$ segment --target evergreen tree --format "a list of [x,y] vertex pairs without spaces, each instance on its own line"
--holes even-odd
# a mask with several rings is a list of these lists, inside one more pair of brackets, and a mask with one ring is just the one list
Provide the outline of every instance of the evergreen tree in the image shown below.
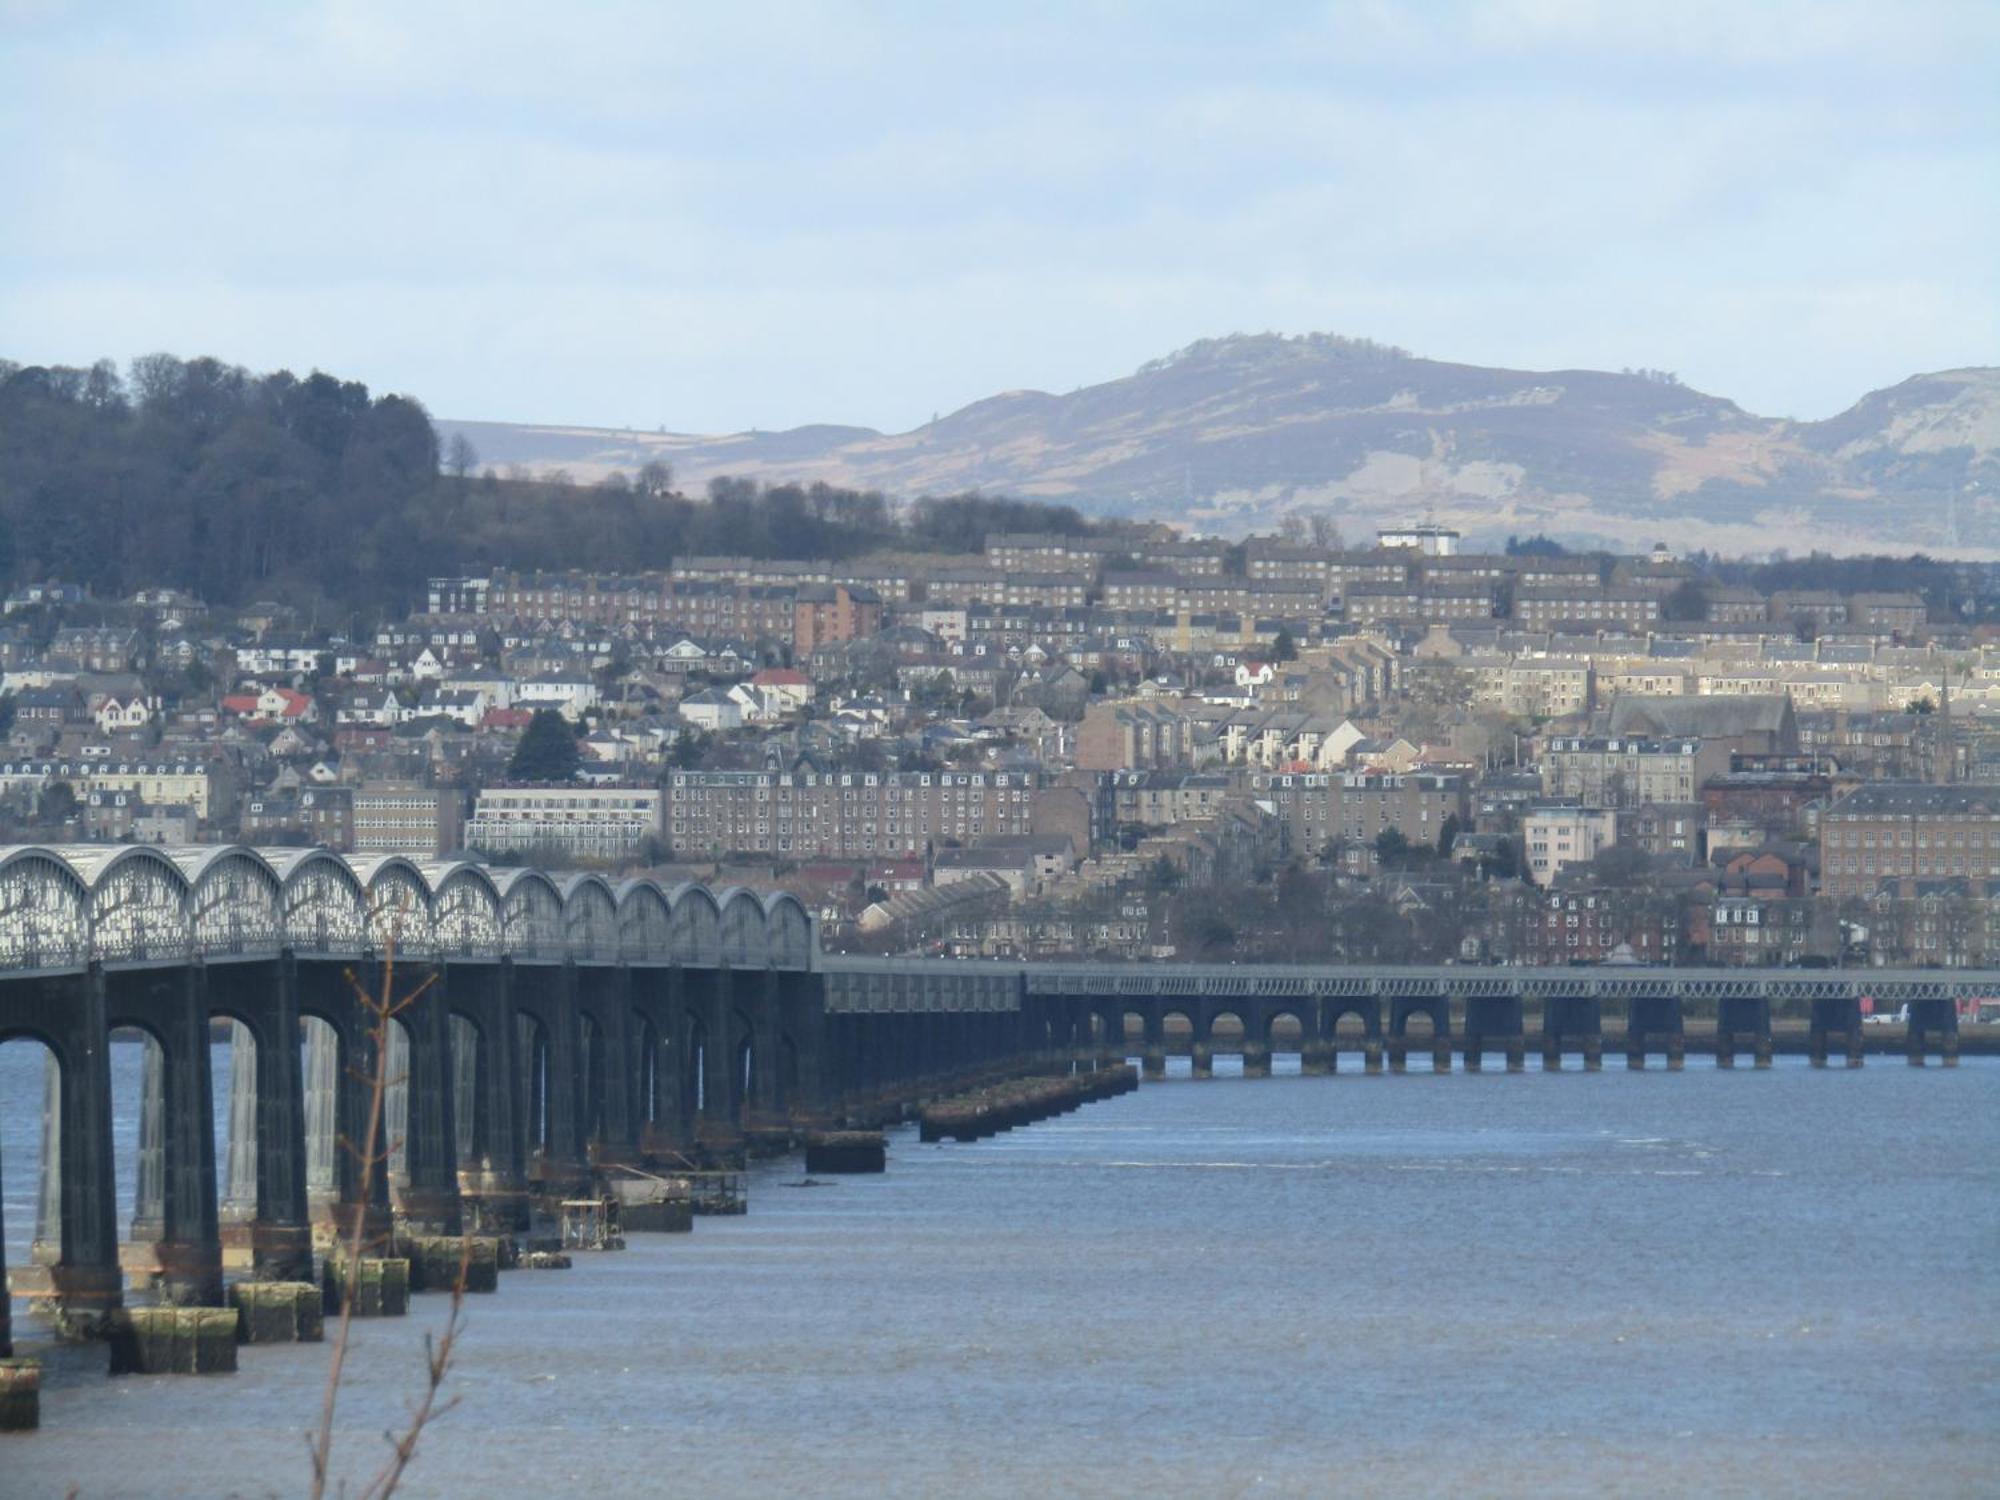
[[581,759],[574,733],[566,720],[553,709],[537,709],[518,743],[508,766],[509,777],[523,781],[550,782],[566,781],[574,776]]

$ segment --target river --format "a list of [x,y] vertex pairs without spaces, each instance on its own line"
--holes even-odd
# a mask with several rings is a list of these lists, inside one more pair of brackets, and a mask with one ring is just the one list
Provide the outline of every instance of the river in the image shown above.
[[[1773,1071],[1626,1073],[1615,1059],[1598,1075],[1175,1080],[980,1144],[924,1146],[898,1132],[887,1175],[803,1188],[795,1160],[754,1170],[751,1214],[579,1260],[570,1272],[507,1274],[498,1295],[472,1301],[451,1410],[427,1434],[405,1494],[930,1496],[1185,1495],[1990,1495],[2000,1468],[2000,1060],[1970,1059],[1954,1072],[1873,1061],[1857,1074],[1782,1057]],[[101,1350],[49,1350],[40,1434],[0,1439],[0,1495],[297,1495],[306,1485],[303,1432],[317,1410],[326,1346],[249,1347],[235,1377],[105,1379]],[[359,1325],[336,1468],[364,1478],[419,1378],[422,1331],[439,1323],[443,1298],[419,1298],[412,1318]],[[39,1075],[32,1048],[0,1048],[9,1240],[21,1238]]]

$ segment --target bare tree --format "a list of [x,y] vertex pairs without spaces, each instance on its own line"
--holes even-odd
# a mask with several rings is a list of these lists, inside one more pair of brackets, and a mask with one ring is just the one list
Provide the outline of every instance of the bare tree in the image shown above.
[[479,453],[463,432],[453,434],[446,448],[446,468],[454,477],[462,481],[479,464]]
[[[369,1108],[362,1143],[342,1139],[341,1146],[355,1155],[363,1188],[361,1203],[354,1204],[342,1271],[342,1307],[330,1359],[319,1424],[309,1439],[312,1500],[323,1500],[329,1477],[334,1426],[365,1250],[382,1248],[367,1241],[366,1209],[375,1172],[386,1170],[391,1145],[382,1138],[384,1107],[389,1087],[389,1027],[436,981],[434,974],[400,998],[396,996],[396,953],[400,918],[391,920],[384,942],[380,987],[371,992],[350,969],[345,975],[369,1024],[373,1063],[362,1079],[369,1085]],[[392,1451],[381,1469],[359,1493],[360,1500],[386,1500],[397,1489],[427,1425],[455,1403],[439,1400],[461,1333],[472,1240],[465,1236],[444,1331],[425,1337],[425,1383],[402,1431],[385,1434]]]

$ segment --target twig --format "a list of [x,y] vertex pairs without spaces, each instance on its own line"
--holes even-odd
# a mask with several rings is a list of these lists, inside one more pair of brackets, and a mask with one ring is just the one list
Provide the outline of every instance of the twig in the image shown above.
[[[368,1022],[374,1063],[366,1078],[357,1070],[351,1075],[369,1084],[369,1107],[363,1142],[358,1150],[344,1137],[341,1144],[355,1156],[360,1184],[359,1201],[348,1205],[353,1218],[346,1239],[346,1257],[342,1272],[342,1302],[317,1428],[309,1437],[312,1500],[324,1500],[330,1472],[331,1449],[339,1388],[349,1347],[354,1309],[358,1296],[367,1217],[372,1203],[376,1171],[386,1169],[389,1153],[382,1148],[381,1136],[386,1096],[392,1080],[388,1072],[389,1027],[392,1020],[411,1007],[436,979],[433,974],[399,1000],[395,997],[396,950],[401,915],[399,911],[385,934],[380,994],[371,994],[350,969],[345,975]],[[384,1500],[393,1493],[416,1449],[417,1440],[427,1423],[455,1403],[438,1404],[438,1392],[449,1369],[460,1326],[472,1244],[466,1239],[445,1332],[435,1340],[425,1337],[427,1384],[403,1436],[390,1438],[393,1451],[390,1461],[363,1492],[364,1500]]]

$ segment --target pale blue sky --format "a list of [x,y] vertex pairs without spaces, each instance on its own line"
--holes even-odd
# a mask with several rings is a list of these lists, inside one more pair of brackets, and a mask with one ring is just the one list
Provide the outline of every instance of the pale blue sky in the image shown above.
[[419,396],[440,416],[720,430],[838,420],[897,430],[1003,388],[1062,389],[1114,377],[1199,336],[1268,329],[1363,334],[1435,357],[1522,367],[1659,366],[1766,415],[1822,416],[1917,371],[2000,359],[2000,4],[1826,0],[1445,4],[424,4],[401,0],[253,5],[0,2],[0,357],[66,363],[164,350],[337,373]]

